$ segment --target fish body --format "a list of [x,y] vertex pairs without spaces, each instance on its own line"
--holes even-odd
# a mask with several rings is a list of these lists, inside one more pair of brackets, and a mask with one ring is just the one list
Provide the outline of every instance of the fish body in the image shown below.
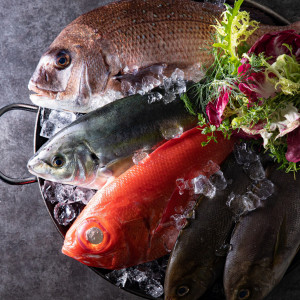
[[300,241],[300,223],[299,219],[300,209],[300,190],[299,177],[295,180],[292,174],[288,174],[279,170],[273,165],[269,170],[269,174],[268,179],[274,183],[275,187],[275,193],[265,200],[265,206],[257,209],[241,218],[234,231],[230,242],[232,249],[227,255],[224,276],[224,286],[227,300],[241,300],[245,299],[262,300],[279,282],[285,273],[289,265],[299,249]]
[[118,176],[134,164],[132,157],[136,151],[151,151],[169,137],[168,132],[182,132],[192,128],[197,124],[197,118],[188,113],[178,95],[176,100],[166,104],[162,101],[148,103],[148,96],[137,94],[124,99],[118,100],[81,117],[60,131],[41,147],[28,163],[28,168],[31,173],[48,180],[90,188],[99,189],[109,181]]
[[[82,15],[69,24],[56,38],[42,57],[29,83],[29,89],[37,94],[30,95],[32,102],[40,106],[55,109],[79,112],[88,112],[116,99],[124,97],[137,90],[160,85],[165,77],[169,77],[177,67],[184,72],[184,79],[198,81],[202,78],[203,74],[200,67],[205,65],[209,66],[213,59],[208,49],[212,43],[213,25],[223,11],[221,7],[208,3],[199,3],[189,0],[153,0],[149,1],[135,0],[125,0],[109,4]],[[253,35],[252,43],[264,33],[277,30],[278,27],[265,27]]]
[[222,273],[226,258],[226,243],[228,247],[231,233],[234,223],[234,214],[226,204],[229,194],[233,192],[236,193],[244,192],[249,184],[250,180],[243,170],[243,168],[235,162],[233,154],[221,165],[221,169],[227,182],[231,181],[226,188],[217,189],[216,194],[212,199],[203,196],[198,202],[194,210],[195,217],[188,220],[187,224],[181,231],[179,235],[170,257],[166,273],[164,289],[165,293],[165,299],[170,300],[180,299],[185,300],[194,300],[199,299]]
[[[139,164],[132,167],[100,191],[93,197],[66,234],[62,252],[89,266],[111,269],[119,269],[156,259],[168,253],[175,242],[179,231],[174,224],[157,230],[168,205],[169,200],[176,187],[176,178],[191,178],[200,173],[202,168],[206,165],[208,160],[212,160],[217,163],[221,163],[232,151],[234,140],[224,140],[222,134],[218,134],[218,144],[210,143],[205,147],[201,147],[201,142],[206,140],[206,136],[201,134],[197,128],[184,132],[180,138],[169,141],[158,148]],[[93,231],[97,232],[97,243],[93,244],[93,240],[89,233]]]

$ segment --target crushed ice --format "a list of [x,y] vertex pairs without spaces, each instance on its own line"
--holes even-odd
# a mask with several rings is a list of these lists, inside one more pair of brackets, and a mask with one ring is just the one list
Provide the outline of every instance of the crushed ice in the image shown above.
[[54,211],[54,217],[57,222],[61,225],[67,226],[73,221],[76,216],[80,213],[84,206],[88,203],[95,193],[96,191],[79,187],[69,185],[65,185],[49,181],[45,181],[42,187],[42,192],[44,197],[46,201],[50,202],[51,204],[55,204]]
[[[176,68],[174,72],[172,73],[170,77],[162,76],[163,87],[164,89],[165,90],[160,93],[156,91],[148,93],[148,103],[152,104],[151,103],[162,100],[165,104],[167,104],[175,100],[177,95],[179,94],[180,95],[186,92],[186,83],[184,79],[184,73],[181,69]],[[145,94],[151,90],[154,86],[152,85],[149,86],[149,82],[148,85],[142,86],[142,89],[138,91],[137,92],[144,95]]]
[[49,138],[56,134],[56,133],[76,120],[77,116],[76,114],[70,112],[62,111],[51,110],[49,114],[49,110],[43,109],[41,111],[40,123],[41,129],[40,136],[47,138]]
[[149,262],[128,268],[119,270],[112,271],[105,275],[108,279],[116,285],[120,287],[133,288],[139,288],[145,292],[148,295],[152,297],[157,298],[163,295],[163,282],[165,274],[167,263],[167,257],[163,257],[162,259],[154,261]]
[[229,195],[226,203],[236,215],[237,218],[246,214],[260,207],[264,206],[264,201],[274,193],[274,185],[271,181],[266,178],[264,169],[259,156],[250,148],[249,144],[245,143],[240,144],[235,146],[234,154],[238,164],[242,165],[243,169],[247,175],[251,180],[250,185],[246,189],[245,193],[241,195],[232,193]]

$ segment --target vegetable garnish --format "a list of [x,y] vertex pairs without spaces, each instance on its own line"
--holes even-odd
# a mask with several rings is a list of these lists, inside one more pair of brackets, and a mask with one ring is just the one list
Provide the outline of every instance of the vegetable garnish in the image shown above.
[[246,44],[247,38],[258,28],[259,22],[251,21],[248,12],[239,10],[243,0],[237,0],[233,8],[226,4],[226,11],[222,14],[223,19],[214,26],[216,30],[213,46],[214,63],[206,70],[204,79],[193,87],[197,94],[197,103],[192,103],[185,93],[182,98],[190,112],[195,115],[199,110],[203,112],[198,114],[199,125],[210,124],[202,129],[202,133],[206,134],[210,133],[208,140],[202,146],[215,139],[214,131],[222,131],[225,137],[229,138],[233,134],[255,139],[263,138],[263,145],[273,158],[278,161],[287,172],[291,171],[295,173],[300,169],[299,139],[300,133],[300,36],[293,30],[287,30],[263,35],[251,48]]

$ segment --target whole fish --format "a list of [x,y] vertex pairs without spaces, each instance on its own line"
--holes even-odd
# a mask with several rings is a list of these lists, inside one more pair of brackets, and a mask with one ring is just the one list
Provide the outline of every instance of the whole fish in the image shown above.
[[178,95],[176,100],[166,104],[162,101],[149,103],[148,95],[137,95],[118,100],[81,117],[59,132],[38,150],[28,163],[28,170],[35,175],[52,181],[96,189],[102,188],[108,181],[112,180],[133,165],[133,156],[136,151],[151,151],[161,143],[197,125],[197,118],[189,114],[186,110],[183,102]]
[[226,140],[218,133],[218,144],[210,143],[205,147],[201,147],[201,142],[206,140],[206,136],[201,134],[196,127],[184,133],[180,138],[171,140],[161,146],[152,153],[140,165],[135,165],[97,193],[90,201],[66,234],[62,252],[89,266],[111,269],[118,269],[153,260],[165,255],[175,243],[179,229],[173,224],[156,230],[162,219],[170,198],[176,187],[176,178],[192,178],[199,174],[208,161],[212,160],[219,164],[229,155],[233,148],[234,140]]
[[275,193],[265,200],[265,205],[248,214],[241,218],[235,229],[230,242],[232,249],[227,256],[224,274],[224,284],[227,300],[241,300],[248,299],[259,300],[264,299],[269,292],[278,284],[298,250],[300,245],[300,183],[298,177],[296,181],[292,175],[279,170],[274,165],[266,170],[269,174],[268,179],[274,183],[275,189]]
[[[212,43],[213,25],[223,11],[220,7],[209,3],[199,3],[189,0],[125,0],[109,4],[82,15],[69,24],[58,36],[43,55],[29,83],[29,89],[37,94],[30,95],[31,101],[39,106],[55,109],[61,109],[79,112],[87,112],[141,89],[160,85],[164,77],[169,77],[177,67],[184,72],[184,79],[198,81],[203,75],[200,66],[209,65],[213,60],[208,48]],[[263,34],[272,31],[279,30],[279,27],[262,26],[254,34],[250,44]],[[286,29],[291,27],[282,27]]]
[[[251,180],[245,173],[242,167],[236,163],[232,154],[221,166],[226,182],[222,181],[222,185],[217,189],[216,194],[212,199],[203,196],[194,210],[194,218],[190,218],[187,224],[182,230],[179,235],[170,257],[166,273],[164,289],[165,295],[165,299],[172,300],[178,299],[187,300],[194,300],[199,299],[222,273],[224,266],[230,237],[234,222],[234,214],[226,204],[228,197],[230,193],[244,193]],[[227,183],[230,179],[231,183]]]

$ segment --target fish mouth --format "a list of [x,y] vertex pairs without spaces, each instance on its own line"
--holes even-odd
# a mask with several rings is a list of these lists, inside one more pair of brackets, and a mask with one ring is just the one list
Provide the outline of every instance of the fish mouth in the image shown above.
[[35,93],[33,94],[32,95],[31,93],[30,98],[33,103],[35,100],[39,101],[44,99],[49,100],[57,100],[57,96],[59,92],[50,91],[48,90],[42,89],[36,86],[33,82],[29,82],[28,89],[33,92]]

